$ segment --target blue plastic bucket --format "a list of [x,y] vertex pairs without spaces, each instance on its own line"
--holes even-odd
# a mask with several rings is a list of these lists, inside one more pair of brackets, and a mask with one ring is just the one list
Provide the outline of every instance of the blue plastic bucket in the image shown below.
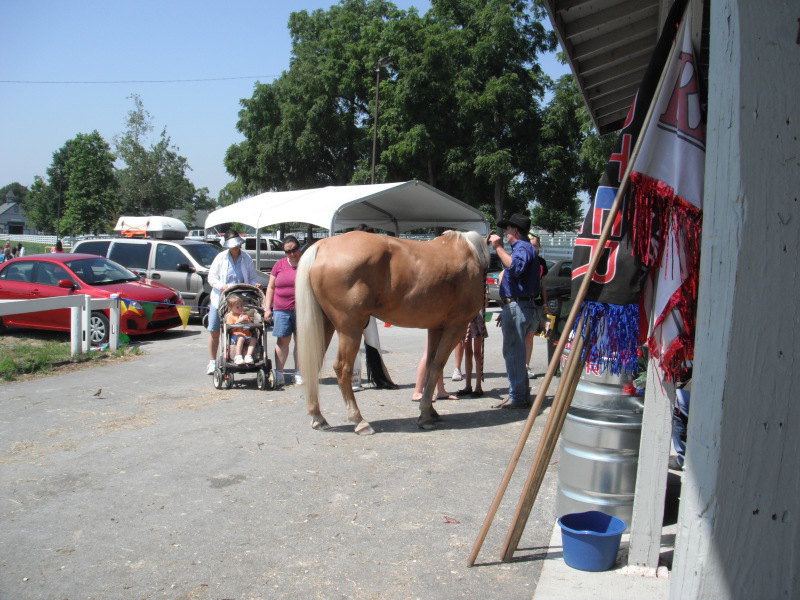
[[567,514],[557,520],[562,532],[563,557],[567,565],[578,570],[589,571],[606,571],[614,566],[622,534],[626,528],[625,522],[619,518],[597,511]]

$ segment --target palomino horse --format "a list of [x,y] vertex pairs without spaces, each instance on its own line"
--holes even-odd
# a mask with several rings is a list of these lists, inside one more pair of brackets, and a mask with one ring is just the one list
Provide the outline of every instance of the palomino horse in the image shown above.
[[351,385],[354,360],[360,346],[362,333],[371,315],[398,326],[428,329],[427,375],[420,407],[419,427],[431,430],[439,417],[432,405],[435,384],[449,355],[465,331],[467,323],[478,313],[484,302],[485,273],[489,256],[485,240],[475,232],[449,232],[431,241],[421,242],[355,231],[321,240],[306,251],[300,262],[296,277],[296,290],[298,363],[304,380],[308,412],[312,417],[312,427],[318,429],[329,428],[319,408],[319,372],[334,330],[339,334],[338,354],[333,365],[350,419],[357,434],[373,434],[373,429],[360,413]]

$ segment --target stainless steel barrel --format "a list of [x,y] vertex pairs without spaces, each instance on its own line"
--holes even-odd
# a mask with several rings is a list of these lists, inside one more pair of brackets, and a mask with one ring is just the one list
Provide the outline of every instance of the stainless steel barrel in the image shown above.
[[643,398],[623,393],[623,387],[630,382],[630,376],[605,374],[595,365],[587,364],[580,379],[562,431],[557,508],[557,516],[590,510],[598,510],[624,520],[629,528],[631,519],[642,425]]

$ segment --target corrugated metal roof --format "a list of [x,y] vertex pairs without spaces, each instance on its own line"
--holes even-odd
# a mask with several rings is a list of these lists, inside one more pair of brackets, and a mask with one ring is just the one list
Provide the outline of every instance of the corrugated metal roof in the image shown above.
[[[600,133],[614,132],[621,128],[649,61],[659,36],[660,28],[672,4],[672,0],[544,0],[551,22],[569,62],[594,123]],[[707,62],[707,19],[706,15],[700,63],[705,78]]]
[[620,129],[639,85],[658,37],[663,6],[672,3],[664,0],[545,0],[552,24],[577,80],[595,125],[602,134]]

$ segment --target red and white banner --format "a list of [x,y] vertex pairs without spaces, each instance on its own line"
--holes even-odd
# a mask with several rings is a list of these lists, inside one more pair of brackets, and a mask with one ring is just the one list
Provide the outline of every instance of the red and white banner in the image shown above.
[[666,68],[663,84],[649,122],[645,125],[641,149],[633,168],[630,191],[633,227],[633,253],[650,269],[644,292],[643,305],[649,318],[648,345],[652,356],[657,359],[669,379],[679,378],[684,363],[693,358],[693,352],[699,261],[705,157],[705,121],[700,94],[701,82],[691,40],[691,23],[688,11],[675,42],[678,46]]

